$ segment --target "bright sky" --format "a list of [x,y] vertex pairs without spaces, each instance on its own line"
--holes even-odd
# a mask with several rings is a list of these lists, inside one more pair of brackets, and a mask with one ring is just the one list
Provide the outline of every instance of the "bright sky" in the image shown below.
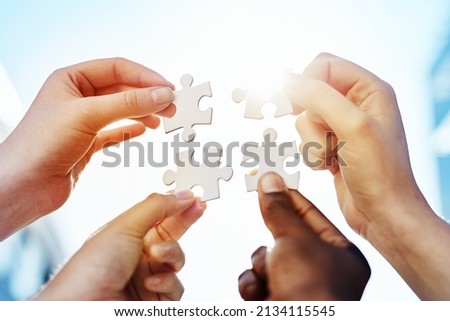
[[[328,51],[358,63],[392,84],[396,90],[406,128],[414,171],[421,187],[434,209],[440,211],[434,160],[428,143],[430,127],[429,69],[447,37],[449,7],[446,0],[422,1],[266,1],[87,1],[20,1],[0,1],[0,59],[24,106],[28,107],[48,75],[55,69],[75,63],[96,58],[122,56],[153,68],[177,85],[182,74],[189,73],[194,76],[194,84],[210,81],[214,97],[205,99],[200,105],[214,107],[213,126],[196,126],[197,140],[217,140],[224,145],[229,142],[260,141],[263,130],[268,127],[277,128],[279,141],[299,140],[294,127],[295,118],[290,116],[275,120],[269,117],[261,121],[243,120],[243,106],[232,103],[231,94],[233,89],[253,79],[270,79],[273,72],[291,67],[304,68],[319,52]],[[230,182],[220,182],[221,199],[210,202],[204,217],[181,239],[187,258],[187,264],[181,275],[186,288],[185,299],[238,299],[237,276],[250,265],[250,255],[259,245],[272,243],[260,217],[255,193],[246,193],[243,176],[246,170],[238,167],[240,156],[237,152],[233,160],[235,172]],[[154,191],[164,192],[168,189],[161,180],[165,169],[148,167],[105,168],[100,165],[107,157],[101,153],[92,159],[70,200],[50,220],[58,226],[67,254],[72,254],[96,228]],[[302,165],[300,169],[300,190],[313,201],[363,250],[372,267],[373,275],[365,293],[365,299],[415,299],[414,295],[381,256],[347,227],[338,208],[330,175],[313,172]],[[149,131],[138,141],[158,143],[171,140],[173,135],[166,135],[160,128],[153,132]]]

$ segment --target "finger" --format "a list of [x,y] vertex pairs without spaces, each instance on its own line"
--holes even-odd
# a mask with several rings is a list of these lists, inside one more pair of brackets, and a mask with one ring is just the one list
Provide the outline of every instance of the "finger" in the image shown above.
[[267,281],[266,268],[266,263],[265,265],[266,259],[267,247],[263,246],[262,246],[253,252],[251,259],[253,268],[252,269],[257,277],[263,281]]
[[303,162],[310,168],[314,170],[322,170],[326,169],[326,164],[332,163],[332,159],[326,159],[328,158],[318,156],[316,151],[314,151],[320,148],[315,142],[305,142],[305,143],[302,141],[299,147],[299,152],[300,150],[303,160]]
[[181,270],[185,263],[185,255],[177,241],[171,240],[172,241],[167,241],[150,245],[149,253],[154,260],[158,263],[163,264],[173,271],[177,272]]
[[[114,84],[106,87],[96,88],[95,89],[95,93],[92,95],[96,96],[107,95],[125,91],[127,91],[140,88],[141,87],[132,86],[124,84]],[[87,96],[92,96],[90,95],[84,95]]]
[[178,241],[184,233],[202,216],[206,207],[206,204],[201,202],[198,197],[191,206],[182,213],[176,216],[167,218],[148,231],[144,238],[144,252],[148,259],[148,263],[154,273],[163,272],[169,270],[173,270],[173,268],[167,266],[166,264],[156,261],[149,250],[149,249],[152,244],[156,244],[167,241]]
[[144,284],[147,290],[152,292],[159,293],[161,300],[180,300],[184,292],[184,288],[181,282],[178,278],[175,273],[171,272],[165,272],[145,277]]
[[192,206],[195,203],[195,199],[191,191],[182,191],[172,195],[152,194],[143,201],[137,204],[127,211],[120,215],[109,224],[109,229],[115,233],[118,231],[121,233],[125,233],[138,238],[143,238],[147,233],[149,229],[155,226],[155,224],[169,217],[174,217],[182,213]]
[[[159,294],[151,291],[148,291],[146,287],[144,282],[145,278],[149,276],[154,274],[149,267],[149,264],[144,256],[140,255],[140,259],[137,266],[134,270],[130,281],[132,293],[136,293],[137,299],[144,301],[155,301],[160,300]],[[166,269],[164,272],[172,272]]]
[[355,105],[360,105],[361,99],[367,97],[369,93],[380,90],[383,90],[384,82],[374,74],[354,63],[328,53],[320,53],[305,69],[302,75],[322,81],[330,85],[342,94],[350,99]]
[[163,241],[174,240],[179,240],[184,234],[203,214],[206,208],[206,204],[202,202],[197,198],[196,198],[189,208],[187,208],[184,212],[172,217],[166,219],[149,231],[145,238],[144,237],[145,244],[152,244]]
[[294,104],[300,105],[310,112],[319,116],[318,121],[326,128],[330,128],[336,135],[340,139],[348,139],[368,126],[370,119],[367,114],[356,106],[338,91],[323,81],[314,79],[301,75],[290,74],[286,83],[286,93]]
[[158,226],[162,228],[172,236],[174,240],[179,240],[186,232],[203,214],[207,207],[206,203],[201,201],[198,197],[192,206],[182,214],[175,217],[172,217],[166,220]]
[[164,109],[155,113],[158,115],[164,117],[170,118],[174,116],[176,112],[176,107],[173,103],[169,105],[169,106]]
[[239,292],[242,298],[246,301],[261,301],[266,299],[268,295],[267,286],[265,282],[258,278],[253,270],[246,270],[239,276],[238,283]]
[[293,108],[293,109],[292,115],[299,115],[303,113],[304,111],[305,113],[305,108],[304,108],[301,106],[291,101]]
[[280,176],[272,171],[263,175],[258,182],[258,191],[260,207],[263,219],[266,225],[275,238],[275,240],[284,236],[300,238],[304,238],[306,243],[307,242],[317,238],[309,227],[302,222],[301,218],[297,215],[288,190]]
[[[298,117],[296,121],[296,128],[300,135],[302,142],[316,142],[323,146],[325,145],[325,141],[323,133],[327,130],[320,123],[312,122],[308,117],[307,113],[303,111]],[[321,153],[317,152],[317,156],[322,156]]]
[[337,156],[337,152],[338,140],[332,131],[323,127],[322,124],[316,122],[308,117],[312,113],[304,112],[298,118],[296,122],[296,126],[301,138],[301,143],[300,150],[306,165],[316,170],[320,169],[329,169],[335,166],[337,164],[334,160]]
[[144,66],[126,59],[120,58],[113,58],[109,59],[102,59],[94,60],[78,64],[65,68],[64,72],[74,75],[73,79],[80,82],[85,82],[89,84],[89,86],[99,89],[116,85],[125,85],[140,88],[158,86],[166,86],[175,89],[174,86],[158,73]]
[[290,189],[290,193],[294,208],[297,214],[319,237],[321,239],[327,243],[339,247],[348,247],[351,243],[334,225],[319,209],[299,192]]
[[[392,108],[392,102],[396,100],[394,91],[391,86],[374,74],[356,64],[336,56],[326,53],[322,53],[316,57],[304,71],[303,76],[318,80],[330,86],[356,106],[366,112],[373,106],[378,109],[389,109],[384,111],[388,113],[388,118],[394,120],[399,118],[397,108]],[[297,101],[293,102],[294,106],[299,105],[305,108],[309,108]],[[375,119],[380,113],[378,112],[373,113]],[[340,113],[337,109],[335,112]]]
[[[100,88],[96,89],[95,92],[94,96],[99,96],[108,95],[116,93],[128,91],[136,89],[139,89],[140,87],[131,86],[122,84],[117,84],[102,88]],[[160,86],[153,86],[156,87],[162,87]],[[91,95],[86,95],[89,96],[93,96]]]
[[[305,143],[301,142],[299,149],[303,158],[304,163],[309,167],[314,170],[329,170],[333,176],[340,170],[340,161],[343,161],[337,153],[333,149],[332,156],[327,156],[323,157],[317,156],[314,150],[318,148],[315,143],[309,142]],[[341,163],[344,164],[344,162]]]
[[98,134],[94,143],[91,149],[92,153],[94,153],[104,148],[121,142],[138,136],[145,132],[145,128],[141,123],[133,124],[117,128],[103,131]]
[[335,147],[337,144],[337,138],[330,129],[324,128],[321,124],[316,122],[309,117],[310,113],[306,112],[300,115],[297,119],[296,124],[296,128],[300,135],[303,144],[309,144],[313,143],[315,148],[311,150],[313,154],[321,158],[331,157],[336,155]]
[[[142,117],[136,117],[132,119],[134,119],[143,122],[143,123],[146,122],[146,118],[158,119],[158,126],[160,122],[160,120],[158,117],[154,116],[157,115],[163,117],[170,118],[174,116],[176,112],[176,106],[172,103],[171,103],[164,109],[160,111],[154,113],[156,115],[150,114]],[[150,126],[146,126],[151,128],[153,128]]]
[[80,114],[82,118],[81,122],[94,131],[97,132],[104,127],[109,124],[122,119],[143,117],[153,113],[159,112],[165,109],[171,105],[174,97],[172,89],[168,87],[152,87],[148,88],[136,89],[103,96],[96,96],[84,98],[80,107],[84,109]]
[[149,115],[133,119],[141,123],[145,126],[149,128],[154,129],[158,128],[160,124],[160,118],[152,114]]

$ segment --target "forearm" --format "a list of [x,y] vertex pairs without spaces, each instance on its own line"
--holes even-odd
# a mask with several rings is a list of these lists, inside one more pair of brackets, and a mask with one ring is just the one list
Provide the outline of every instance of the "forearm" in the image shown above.
[[450,238],[450,226],[433,212],[423,197],[418,197],[413,200],[401,203],[390,211],[388,216],[384,219],[370,225],[367,231],[367,238],[382,255],[387,259],[419,297],[424,300],[450,300],[450,258],[449,254]]
[[4,239],[18,230],[32,222],[43,215],[40,204],[36,203],[36,197],[39,193],[30,180],[30,176],[27,170],[27,166],[22,166],[27,161],[20,155],[5,142],[0,145],[0,157],[1,161],[0,172],[0,218],[1,222],[0,227],[0,240]]

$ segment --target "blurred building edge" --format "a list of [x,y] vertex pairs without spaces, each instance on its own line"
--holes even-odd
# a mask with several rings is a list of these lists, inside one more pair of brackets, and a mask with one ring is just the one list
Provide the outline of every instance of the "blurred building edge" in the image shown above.
[[[443,47],[431,69],[433,104],[433,128],[432,141],[436,154],[439,177],[439,186],[441,195],[443,215],[448,219],[450,218],[450,128],[450,39],[447,35],[443,43]],[[450,30],[447,30],[447,33],[450,37]],[[446,28],[450,27],[449,23]]]
[[[57,237],[50,220],[46,219],[42,219],[16,233],[7,239],[0,243],[0,300],[23,300],[35,294],[49,278],[52,272],[62,260],[62,251],[60,245],[61,244]],[[20,100],[2,64],[0,64],[0,142],[3,142],[6,137],[19,122],[24,115],[25,111],[21,105]]]

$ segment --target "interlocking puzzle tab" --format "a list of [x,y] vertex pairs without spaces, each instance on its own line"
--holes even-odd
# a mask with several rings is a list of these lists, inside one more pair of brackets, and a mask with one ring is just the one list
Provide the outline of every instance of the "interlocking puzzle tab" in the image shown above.
[[[259,178],[264,174],[268,172],[276,172],[282,177],[287,187],[291,189],[298,189],[299,177],[300,173],[298,172],[291,174],[286,173],[284,167],[284,161],[289,157],[296,157],[297,150],[295,141],[279,145],[275,144],[277,134],[275,130],[271,128],[265,130],[263,134],[266,146],[253,146],[249,146],[248,150],[255,154],[257,154],[259,159],[259,168],[255,176],[246,174],[245,177],[246,187],[248,192],[257,190],[257,183]],[[243,160],[245,162],[253,158],[248,155],[244,155]],[[283,149],[279,147],[283,145]],[[267,143],[271,144],[267,146]]]
[[222,179],[226,181],[230,180],[233,174],[232,168],[228,167],[220,167],[220,158],[223,150],[216,150],[216,155],[220,155],[216,159],[212,160],[209,157],[209,164],[195,164],[193,157],[194,149],[190,149],[177,154],[177,160],[181,164],[177,164],[178,168],[177,172],[170,170],[168,170],[164,173],[163,180],[166,185],[170,185],[176,181],[176,186],[175,191],[180,191],[190,189],[195,186],[200,186],[203,190],[203,194],[202,201],[207,201],[219,198],[220,197],[219,188],[219,179]]
[[199,103],[202,97],[211,97],[212,94],[209,82],[206,82],[192,88],[193,78],[190,74],[186,74],[181,77],[180,82],[183,88],[180,90],[174,92],[174,104],[177,108],[175,115],[171,118],[163,118],[165,132],[168,133],[178,129],[183,128],[182,137],[184,141],[191,141],[195,138],[195,133],[192,126],[196,124],[211,124],[212,116],[212,108],[210,107],[206,110],[203,111],[199,109]]
[[239,103],[246,100],[246,104],[244,116],[245,118],[260,119],[264,119],[263,115],[261,111],[262,107],[267,103],[273,103],[276,107],[275,117],[279,117],[293,113],[293,107],[291,102],[284,92],[281,90],[274,91],[272,92],[268,91],[264,93],[244,90],[246,89],[236,88],[232,93],[232,99],[235,103]]

